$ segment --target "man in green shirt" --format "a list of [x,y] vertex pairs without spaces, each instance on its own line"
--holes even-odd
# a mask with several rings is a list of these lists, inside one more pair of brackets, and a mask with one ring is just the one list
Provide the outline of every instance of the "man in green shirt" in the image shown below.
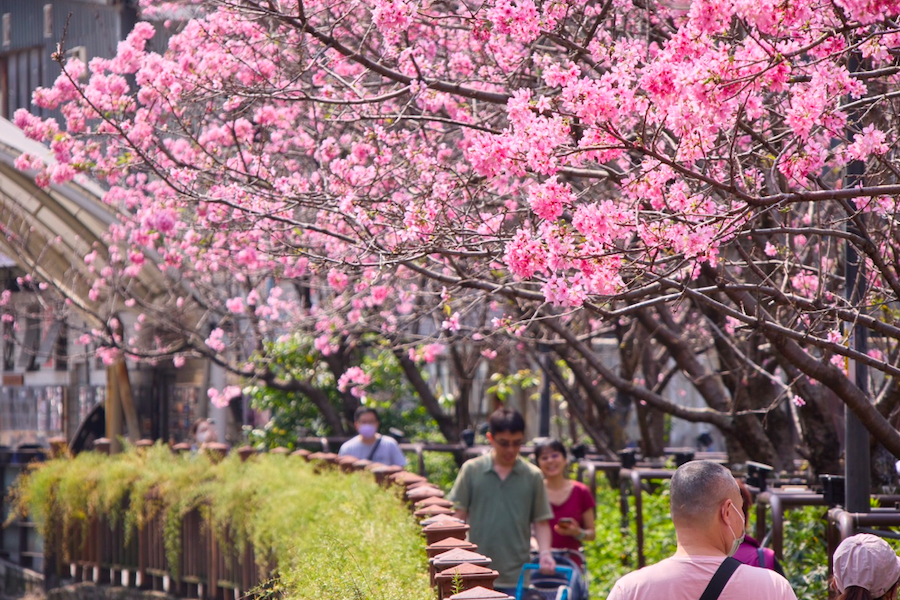
[[470,524],[469,539],[478,546],[478,552],[492,558],[492,567],[500,573],[494,588],[513,596],[522,567],[530,557],[531,523],[535,525],[535,536],[539,548],[541,572],[554,572],[555,562],[551,553],[551,530],[549,521],[553,516],[540,470],[520,457],[519,451],[524,441],[525,420],[516,410],[501,408],[493,413],[489,419],[488,439],[492,447],[490,453],[464,463],[449,496],[456,510],[456,515]]

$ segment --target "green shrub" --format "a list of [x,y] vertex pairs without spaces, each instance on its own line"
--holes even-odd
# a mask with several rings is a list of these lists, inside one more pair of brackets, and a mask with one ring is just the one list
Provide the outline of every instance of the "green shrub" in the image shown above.
[[274,561],[279,592],[291,599],[348,598],[389,600],[430,599],[423,542],[414,519],[394,495],[377,486],[366,473],[345,474],[330,470],[316,475],[310,465],[295,457],[259,455],[242,464],[235,453],[216,465],[204,456],[174,455],[163,445],[143,451],[130,450],[110,458],[84,452],[76,458],[47,461],[19,480],[13,496],[16,514],[30,514],[49,545],[65,553],[64,541],[54,533],[87,524],[92,517],[106,513],[112,520],[122,518],[131,534],[143,524],[147,511],[158,511],[163,521],[166,549],[170,564],[177,564],[181,518],[197,507],[208,517],[222,544],[231,543],[236,553],[245,541],[252,544],[259,562]]
[[446,452],[425,452],[424,457],[426,474],[430,482],[439,486],[445,493],[449,493],[455,481],[459,471],[459,467],[453,454]]
[[[585,543],[584,548],[588,567],[591,598],[604,599],[620,577],[637,568],[637,553],[634,499],[632,494],[628,494],[628,527],[623,529],[619,489],[611,487],[606,477],[598,476],[597,495],[596,541]],[[644,552],[647,564],[653,564],[671,555],[675,549],[674,528],[669,518],[668,499],[668,483],[666,482],[653,494],[643,494],[644,535]]]
[[786,511],[784,522],[784,559],[782,563],[786,575],[799,600],[816,600],[828,597],[827,584],[828,555],[826,537],[827,509],[823,507],[804,507]]

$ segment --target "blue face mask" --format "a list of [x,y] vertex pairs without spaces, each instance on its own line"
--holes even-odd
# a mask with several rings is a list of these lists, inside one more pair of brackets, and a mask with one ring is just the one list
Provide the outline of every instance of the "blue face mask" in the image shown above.
[[376,433],[378,427],[374,424],[358,424],[357,429],[358,433],[364,438],[372,438]]

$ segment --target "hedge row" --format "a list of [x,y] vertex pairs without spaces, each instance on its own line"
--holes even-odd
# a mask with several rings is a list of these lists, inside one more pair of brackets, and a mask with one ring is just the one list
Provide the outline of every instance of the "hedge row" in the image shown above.
[[398,600],[430,600],[433,596],[429,586],[423,540],[417,523],[395,494],[386,492],[369,474],[346,474],[333,469],[318,469],[300,458],[281,454],[259,454],[242,463],[236,451],[216,462],[204,454],[174,454],[164,445],[131,450],[110,457],[93,451],[80,454],[75,458],[54,459],[37,465],[16,484],[13,497],[16,515],[31,515],[49,547],[65,556],[67,543],[59,533],[86,526],[92,518],[102,515],[113,522],[122,519],[127,535],[134,535],[154,510],[162,520],[169,562],[176,565],[181,546],[181,520],[190,510],[199,509],[213,526],[220,542],[239,550],[245,542],[252,544],[258,563],[263,556],[275,566],[273,581],[278,593],[287,598],[305,599],[340,598]]

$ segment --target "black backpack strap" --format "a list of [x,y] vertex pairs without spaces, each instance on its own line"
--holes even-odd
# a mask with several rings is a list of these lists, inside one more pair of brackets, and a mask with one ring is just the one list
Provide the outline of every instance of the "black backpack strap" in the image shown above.
[[757,548],[758,558],[758,566],[763,568],[767,568],[766,560],[764,551],[762,547]]
[[699,600],[717,600],[732,575],[735,571],[742,563],[733,557],[727,557],[722,563],[710,581]]
[[381,442],[382,438],[383,437],[379,436],[376,442],[371,450],[369,455],[368,458],[369,461],[372,461],[375,454]]

